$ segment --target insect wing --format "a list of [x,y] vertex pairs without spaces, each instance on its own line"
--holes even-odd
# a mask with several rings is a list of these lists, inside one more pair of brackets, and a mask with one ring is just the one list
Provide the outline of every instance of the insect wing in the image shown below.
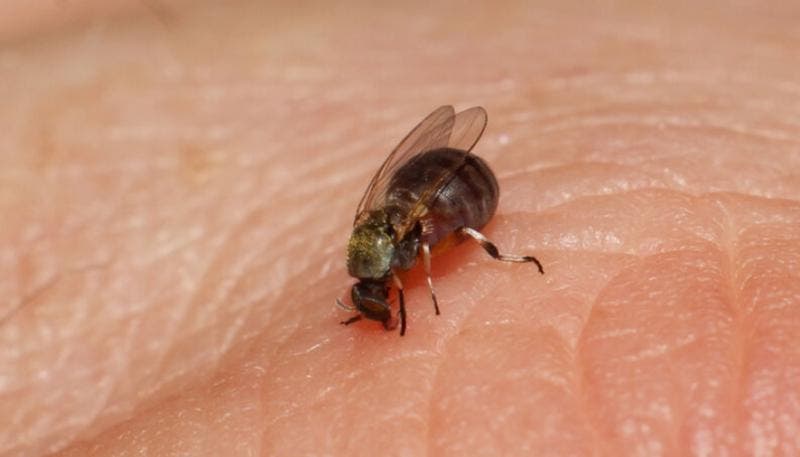
[[[413,129],[407,135],[389,155],[370,182],[358,206],[354,223],[355,226],[370,211],[376,208],[384,202],[388,185],[395,171],[413,157],[419,154],[435,149],[448,146],[456,119],[453,107],[446,105],[438,108],[425,118]],[[463,133],[460,137],[464,137]]]
[[476,106],[460,112],[455,116],[451,134],[447,144],[448,147],[461,150],[466,152],[470,152],[482,135],[487,124],[487,114],[483,107]]
[[[482,107],[474,107],[457,113],[453,121],[452,130],[446,146],[469,153],[483,134],[487,123],[487,113]],[[466,162],[466,154],[463,160],[455,164],[438,178],[436,182],[430,184],[425,191],[421,193],[405,220],[398,226],[394,227],[397,238],[401,239],[415,226],[417,222],[425,213],[432,202]]]

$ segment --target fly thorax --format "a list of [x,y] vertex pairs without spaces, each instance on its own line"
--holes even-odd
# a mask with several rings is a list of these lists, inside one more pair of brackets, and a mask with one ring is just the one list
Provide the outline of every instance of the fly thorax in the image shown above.
[[347,256],[348,271],[350,275],[357,278],[380,279],[389,276],[392,260],[395,253],[394,239],[390,232],[390,225],[382,221],[380,217],[371,217],[355,227],[348,243]]

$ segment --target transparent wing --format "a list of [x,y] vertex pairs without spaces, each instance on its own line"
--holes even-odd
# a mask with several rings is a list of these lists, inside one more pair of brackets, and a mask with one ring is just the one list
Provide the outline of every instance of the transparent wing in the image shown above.
[[358,206],[354,223],[355,225],[371,210],[382,204],[386,193],[386,188],[394,171],[416,155],[426,151],[446,146],[451,133],[455,114],[452,106],[446,105],[436,109],[411,130],[390,154],[373,177],[368,186]]
[[448,147],[461,150],[466,152],[470,152],[482,135],[487,124],[487,114],[483,107],[476,106],[463,111],[455,115],[451,134],[447,144]]
[[[450,138],[446,147],[461,150],[469,154],[482,135],[487,123],[487,115],[483,107],[474,107],[458,113],[455,117]],[[441,174],[436,181],[427,186],[425,191],[419,195],[413,207],[403,221],[394,227],[397,239],[402,239],[417,223],[426,213],[431,203],[436,199],[438,195],[453,178],[467,161],[468,154],[465,154],[460,162],[452,164],[450,168]]]
[[[358,207],[354,223],[356,226],[368,212],[384,204],[389,184],[395,171],[417,155],[440,148],[448,147],[469,152],[475,145],[485,129],[487,118],[485,110],[481,107],[474,107],[456,114],[452,106],[447,105],[438,108],[419,123],[400,143],[392,152],[372,179]],[[421,195],[416,203],[405,227],[396,227],[397,233],[401,238],[408,229],[416,223],[415,214],[421,212],[442,186],[453,177],[459,166],[455,166],[449,173],[444,173],[436,183],[431,183],[429,190]]]

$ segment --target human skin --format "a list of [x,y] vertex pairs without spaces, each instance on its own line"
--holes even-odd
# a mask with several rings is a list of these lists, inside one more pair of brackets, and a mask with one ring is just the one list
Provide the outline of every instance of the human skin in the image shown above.
[[[0,126],[0,444],[3,456],[521,455],[552,456],[800,455],[800,90],[797,55],[799,6],[790,4],[673,4],[551,2],[472,6],[419,3],[416,7],[312,4],[300,8],[226,2],[226,6],[168,3],[138,9],[130,2],[119,11],[87,2],[65,5],[64,20],[8,3],[28,26],[2,22]],[[420,269],[405,276],[410,327],[404,338],[372,321],[339,326],[350,315],[333,305],[350,290],[343,255],[355,207],[369,179],[389,151],[415,123],[440,104],[483,105],[490,123],[475,151],[495,169],[501,189],[499,210],[484,232],[506,253],[537,255],[546,269],[496,262],[470,242],[434,258],[434,278],[443,315],[435,316]]]

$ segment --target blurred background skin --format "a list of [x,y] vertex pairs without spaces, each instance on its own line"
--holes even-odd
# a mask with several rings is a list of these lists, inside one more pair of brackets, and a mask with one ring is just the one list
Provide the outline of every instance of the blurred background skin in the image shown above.
[[[307,3],[59,0],[50,2],[3,2],[0,11],[0,303],[0,455],[479,455],[800,455],[800,321],[800,208],[799,8],[795,2],[645,2]],[[486,231],[507,252],[533,251],[549,274],[532,285],[526,271],[495,266],[474,246],[463,246],[435,262],[436,282],[447,306],[439,319],[432,315],[419,272],[409,275],[410,333],[404,340],[367,323],[342,330],[333,298],[348,292],[342,252],[355,206],[368,179],[394,144],[432,108],[445,103],[487,106],[490,126],[476,149],[496,169],[503,191],[499,212]]]
[[180,6],[182,2],[178,1],[122,0],[110,2],[95,0],[61,0],[49,2],[4,2],[2,6],[2,14],[0,18],[0,37],[4,42],[21,40],[31,38],[40,33],[51,33],[55,30],[64,30],[68,28],[79,28],[115,17],[150,13],[163,18],[170,16],[172,9]]

